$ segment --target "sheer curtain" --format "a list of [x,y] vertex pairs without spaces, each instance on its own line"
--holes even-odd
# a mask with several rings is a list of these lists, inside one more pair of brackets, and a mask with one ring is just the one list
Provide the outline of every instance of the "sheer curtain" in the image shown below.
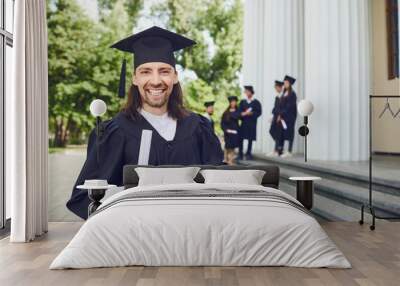
[[28,242],[48,231],[47,203],[48,135],[48,77],[46,7],[46,0],[20,0],[15,2],[15,22],[14,54],[13,93],[9,100],[8,109],[6,113],[6,132],[7,140],[6,169],[10,167],[7,186],[11,188],[11,233],[10,242]]

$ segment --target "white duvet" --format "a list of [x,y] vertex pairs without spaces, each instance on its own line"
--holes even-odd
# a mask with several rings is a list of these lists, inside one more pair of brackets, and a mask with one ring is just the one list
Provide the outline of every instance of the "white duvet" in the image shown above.
[[51,264],[50,269],[108,267],[135,265],[158,266],[279,266],[349,268],[350,264],[313,217],[295,207],[278,201],[255,198],[215,197],[194,197],[154,198],[122,201],[115,203],[120,197],[147,191],[187,190],[205,192],[209,189],[220,191],[259,190],[284,197],[298,204],[296,200],[279,190],[260,186],[231,184],[194,184],[189,184],[137,187],[122,191],[106,199],[98,210],[104,209],[88,219],[70,242]]

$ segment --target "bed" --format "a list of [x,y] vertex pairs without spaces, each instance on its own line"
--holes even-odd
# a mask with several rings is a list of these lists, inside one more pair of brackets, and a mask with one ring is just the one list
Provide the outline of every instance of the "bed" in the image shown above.
[[150,185],[140,186],[136,166],[124,166],[124,190],[107,198],[82,226],[75,236],[50,265],[50,269],[112,267],[138,265],[151,266],[273,266],[351,268],[350,264],[343,254],[330,239],[310,212],[291,196],[279,190],[279,168],[275,166],[199,166],[202,170],[213,169],[247,170],[254,169],[265,171],[260,185],[229,183],[205,183],[202,175],[198,173],[192,183]]

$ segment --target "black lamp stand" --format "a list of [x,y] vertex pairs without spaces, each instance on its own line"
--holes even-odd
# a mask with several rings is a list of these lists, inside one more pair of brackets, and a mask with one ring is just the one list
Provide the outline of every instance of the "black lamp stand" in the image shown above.
[[99,153],[99,141],[102,134],[101,125],[101,120],[100,116],[96,116],[96,155],[98,164],[100,162]]
[[304,125],[299,128],[298,131],[299,135],[303,136],[305,140],[304,149],[304,159],[306,163],[307,161],[307,135],[309,134],[309,130],[307,126],[308,124],[308,116],[304,116]]

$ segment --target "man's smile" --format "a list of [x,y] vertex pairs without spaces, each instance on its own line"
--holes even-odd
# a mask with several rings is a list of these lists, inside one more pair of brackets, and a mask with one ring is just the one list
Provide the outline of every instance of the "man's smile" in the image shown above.
[[150,100],[154,100],[159,101],[157,100],[162,100],[166,95],[167,88],[146,88],[145,91],[146,95]]
[[154,96],[159,96],[164,94],[167,89],[165,88],[163,89],[145,89],[145,90],[149,95]]

